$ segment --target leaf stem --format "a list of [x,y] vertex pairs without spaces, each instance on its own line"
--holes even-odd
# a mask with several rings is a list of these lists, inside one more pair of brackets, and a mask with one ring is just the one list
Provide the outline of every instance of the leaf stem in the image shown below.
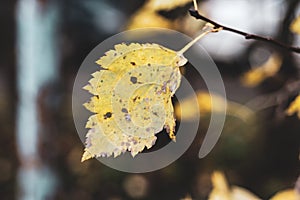
[[202,30],[202,33],[199,35],[186,45],[180,50],[176,53],[179,55],[183,55],[183,53],[184,53],[193,45],[199,40],[203,37],[209,33],[213,32],[217,32],[222,28],[217,28],[212,25],[208,23],[207,23]]
[[211,32],[212,31],[205,31],[203,32],[198,36],[190,42],[180,50],[176,53],[179,55],[181,55],[185,52],[200,39],[206,35],[207,34]]
[[196,10],[198,10],[197,0],[193,0],[194,8]]
[[235,33],[241,35],[245,37],[245,39],[251,39],[258,40],[271,43],[273,44],[289,50],[298,53],[300,53],[300,49],[299,47],[295,47],[285,44],[270,37],[266,37],[254,34],[252,34],[235,29],[222,25],[212,20],[207,18],[200,14],[199,13],[197,10],[190,9],[189,11],[190,15],[197,19],[200,19],[210,23],[216,28],[220,28],[227,31]]

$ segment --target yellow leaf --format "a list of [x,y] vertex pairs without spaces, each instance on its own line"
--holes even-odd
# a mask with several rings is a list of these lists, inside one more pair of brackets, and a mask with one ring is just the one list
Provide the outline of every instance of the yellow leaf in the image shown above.
[[151,10],[157,10],[155,11],[162,10],[169,10],[173,9],[177,7],[183,6],[189,3],[192,3],[192,0],[149,0],[145,7]]
[[300,118],[300,96],[299,94],[296,98],[290,105],[286,111],[286,114],[290,116],[294,114],[295,113],[297,113],[299,120]]
[[282,191],[279,192],[270,199],[271,200],[300,200],[300,195],[296,192],[297,191],[293,189],[290,189]]
[[170,138],[175,140],[174,130],[175,124],[174,114],[171,98],[179,86],[181,79],[179,67],[185,64],[186,60],[183,56],[172,50],[166,48],[157,44],[143,44],[133,43],[128,45],[124,44],[119,44],[115,46],[115,50],[111,50],[105,53],[106,55],[100,58],[96,63],[100,65],[103,69],[92,74],[93,78],[89,82],[84,88],[94,95],[84,106],[89,110],[95,114],[89,117],[86,128],[90,128],[86,136],[86,147],[81,161],[94,157],[102,157],[117,156],[126,151],[130,151],[133,156],[142,151],[145,147],[149,148],[153,146],[156,140],[155,134],[159,132],[165,127],[169,133]]
[[257,197],[257,196],[245,189],[237,186],[232,186],[234,187],[230,188],[225,177],[223,173],[218,171],[215,171],[212,175],[211,179],[212,181],[213,188],[209,196],[209,200],[257,200],[261,199]]
[[151,12],[153,11],[146,9],[142,9],[133,15],[129,21],[126,29],[130,30],[133,29],[142,28],[146,28],[155,27],[172,29],[174,27],[174,23],[171,21],[161,16],[155,12]]
[[259,200],[262,199],[258,197],[246,189],[241,187],[235,186],[232,187],[231,200]]
[[295,33],[298,34],[300,34],[300,15],[295,19],[294,19],[290,26],[290,30]]
[[282,58],[277,54],[274,54],[269,57],[269,58],[265,63],[252,69],[244,74],[241,79],[243,85],[250,87],[255,87],[267,78],[274,76],[279,70],[281,66],[282,62]]
[[192,197],[189,195],[187,195],[183,198],[179,200],[192,200]]
[[218,171],[214,171],[211,177],[213,188],[209,196],[208,200],[231,200],[230,197],[230,192],[228,184],[224,175],[224,174]]
[[195,109],[194,105],[197,104],[200,110],[200,113],[204,115],[208,114],[212,112],[224,112],[224,108],[226,105],[226,114],[234,116],[246,121],[248,120],[250,116],[252,116],[254,112],[250,109],[245,106],[242,105],[232,101],[227,100],[223,97],[219,95],[202,91],[198,91],[200,92],[197,92],[197,102],[193,102],[196,100],[191,97],[186,97],[186,98],[182,100],[180,104],[178,102],[175,106],[175,115],[182,120],[188,121],[195,120],[198,116],[199,111]]
[[211,27],[207,27],[202,33],[177,52],[157,44],[146,44],[132,43],[128,45],[124,44],[115,45],[115,49],[107,51],[103,57],[96,61],[103,69],[92,74],[93,77],[84,89],[95,95],[90,98],[90,101],[84,104],[85,108],[96,114],[89,117],[86,126],[89,130],[86,136],[86,147],[81,161],[95,157],[101,157],[118,156],[122,153],[129,151],[133,157],[140,152],[146,147],[151,148],[154,144],[156,140],[156,134],[165,128],[169,134],[170,138],[175,141],[175,137],[174,133],[175,125],[174,111],[171,99],[181,83],[181,75],[179,67],[185,65],[187,60],[183,55],[187,50],[201,38],[207,34],[215,30]]
[[[230,187],[228,184],[226,179],[223,173],[218,171],[213,172],[213,173],[211,177],[213,188],[209,196],[208,200],[258,200],[262,199],[258,197],[246,189],[241,187],[235,186]],[[300,194],[294,189],[289,189],[288,190],[280,191],[269,200],[300,200]]]
[[[205,26],[206,22],[200,22],[194,18],[192,18],[188,15],[175,19],[170,19],[166,18],[159,14],[158,10],[167,10],[175,8],[179,6],[182,6],[188,3],[192,3],[192,0],[168,0],[164,1],[154,0],[149,0],[145,5],[132,15],[127,24],[125,29],[130,30],[140,28],[146,28],[155,27],[172,29],[180,31],[185,33],[191,36],[195,36],[199,30]],[[195,1],[193,5],[197,5]]]

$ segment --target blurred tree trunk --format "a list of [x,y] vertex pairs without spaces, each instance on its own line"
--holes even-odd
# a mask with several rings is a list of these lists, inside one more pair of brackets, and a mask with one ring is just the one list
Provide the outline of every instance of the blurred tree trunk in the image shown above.
[[40,137],[39,133],[43,134],[37,103],[37,98],[41,88],[47,83],[54,81],[57,74],[58,53],[55,38],[57,23],[57,19],[58,11],[55,2],[48,1],[28,0],[19,0],[17,6],[16,18],[17,34],[17,71],[16,69],[18,101],[16,121],[16,141],[20,162],[20,166],[17,177],[18,187],[18,199],[34,199],[36,200],[49,198],[55,188],[56,179],[49,167],[42,163],[38,150],[38,146]]

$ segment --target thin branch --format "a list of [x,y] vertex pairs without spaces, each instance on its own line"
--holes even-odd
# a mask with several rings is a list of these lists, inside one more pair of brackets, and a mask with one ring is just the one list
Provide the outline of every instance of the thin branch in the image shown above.
[[248,33],[238,30],[222,25],[212,20],[207,18],[202,15],[200,15],[198,11],[190,9],[189,11],[190,15],[197,19],[200,19],[210,23],[216,27],[214,28],[220,28],[224,30],[228,31],[241,35],[245,37],[245,39],[251,39],[258,40],[271,43],[281,47],[297,53],[300,53],[300,48],[298,47],[296,47],[290,46],[274,39],[269,37],[265,37],[258,35]]

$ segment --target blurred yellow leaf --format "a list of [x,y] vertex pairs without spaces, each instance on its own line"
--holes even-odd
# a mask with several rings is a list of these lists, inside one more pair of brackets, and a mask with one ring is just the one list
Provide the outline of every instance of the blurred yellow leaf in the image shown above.
[[147,28],[153,27],[166,28],[171,29],[174,27],[174,23],[171,21],[161,16],[155,12],[153,12],[150,10],[144,9],[142,9],[140,10],[132,16],[133,17],[129,20],[127,28],[128,29]]
[[180,104],[178,102],[175,106],[175,115],[182,120],[188,121],[195,120],[198,116],[199,111],[193,106],[197,103],[200,110],[200,113],[204,115],[208,114],[212,112],[224,112],[224,108],[226,105],[226,114],[234,116],[241,119],[245,121],[254,113],[251,109],[247,108],[247,107],[232,101],[227,100],[223,97],[219,95],[203,91],[199,91],[198,93],[197,91],[197,100],[195,100],[192,96],[186,98],[182,100]]
[[[258,197],[246,189],[241,187],[235,186],[230,187],[228,184],[226,179],[223,173],[218,171],[214,171],[211,177],[211,179],[213,188],[209,196],[208,200],[258,200],[262,199]],[[279,192],[270,199],[271,200],[300,200],[300,194],[294,189],[287,189],[289,190],[284,190]]]
[[213,186],[213,188],[210,194],[208,199],[211,200],[231,200],[230,197],[230,192],[228,184],[223,173],[218,171],[214,171],[211,177],[212,184]]
[[[196,19],[187,14],[178,18],[174,19],[169,19],[159,14],[158,10],[167,10],[175,8],[193,2],[192,0],[163,0],[165,1],[157,0],[149,0],[147,3],[131,16],[127,23],[126,29],[129,30],[140,28],[146,28],[155,27],[172,29],[180,31],[185,33],[193,37],[198,34],[199,30],[203,28],[206,23],[205,21],[200,22]],[[198,11],[201,12],[201,10]],[[196,6],[196,1],[195,4]]]
[[173,9],[177,7],[183,6],[189,3],[191,3],[194,1],[190,0],[149,0],[145,7],[149,9],[158,11],[159,10],[169,10]]
[[192,200],[191,196],[189,194],[184,197],[185,198],[179,199],[182,200]]
[[232,186],[232,190],[231,197],[232,200],[260,200],[260,198],[255,195],[248,190],[244,188],[236,186]]
[[231,189],[229,186],[223,173],[221,172],[215,171],[212,175],[211,179],[212,181],[213,188],[209,196],[208,200],[257,200],[261,199],[257,197],[257,196],[245,189],[240,187],[234,186]]
[[290,26],[290,30],[295,33],[300,34],[300,15],[295,19],[294,19]]
[[290,189],[282,191],[279,192],[270,199],[271,200],[300,200],[300,195],[296,192],[297,191],[293,189]]
[[279,70],[281,66],[282,62],[282,58],[278,54],[274,54],[269,57],[269,58],[265,63],[252,69],[244,74],[241,79],[243,85],[250,87],[255,87],[267,78],[274,76]]
[[297,113],[299,120],[300,118],[300,96],[299,94],[296,98],[290,105],[286,111],[286,114],[290,116],[294,114],[295,113]]

